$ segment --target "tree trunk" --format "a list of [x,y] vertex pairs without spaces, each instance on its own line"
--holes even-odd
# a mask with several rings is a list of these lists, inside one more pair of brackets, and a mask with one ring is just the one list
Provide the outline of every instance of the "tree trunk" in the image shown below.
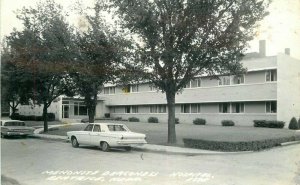
[[14,104],[16,103],[13,101],[11,106],[10,102],[9,101],[9,105],[11,109],[12,113],[10,114],[15,114],[17,111],[17,107],[19,103]]
[[176,142],[176,138],[175,121],[175,93],[173,92],[166,92],[167,103],[168,111],[168,143],[171,144],[175,144]]
[[97,91],[96,91],[93,96],[93,98],[89,97],[91,98],[89,98],[88,109],[89,123],[94,123],[95,118],[95,114],[97,102]]
[[44,132],[48,132],[48,119],[47,108],[48,110],[47,102],[44,102],[43,110],[43,114],[44,126]]

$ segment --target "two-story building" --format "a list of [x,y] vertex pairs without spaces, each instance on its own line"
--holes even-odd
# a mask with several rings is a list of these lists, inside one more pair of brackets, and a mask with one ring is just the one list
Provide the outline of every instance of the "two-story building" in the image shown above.
[[[247,73],[237,76],[233,75],[229,76],[219,76],[219,78],[213,78],[210,76],[202,76],[194,78],[183,90],[182,92],[176,95],[176,116],[181,123],[191,124],[195,118],[205,118],[208,124],[220,125],[222,120],[233,120],[237,125],[248,126],[253,126],[253,120],[278,120],[288,122],[293,116],[300,117],[300,61],[289,56],[289,49],[286,49],[285,54],[280,54],[276,56],[265,56],[265,41],[260,41],[260,49],[259,53],[253,53],[249,54],[241,61],[244,67],[247,68]],[[99,97],[99,101],[96,110],[96,117],[104,117],[105,113],[110,113],[110,117],[120,117],[125,120],[131,117],[136,117],[145,122],[150,117],[157,117],[159,121],[167,123],[167,113],[166,98],[165,94],[156,89],[149,83],[141,83],[139,84],[132,84],[125,87],[106,84]],[[81,98],[74,98],[60,97],[50,108],[50,112],[55,113],[58,119],[70,118],[75,119],[87,118],[87,109]],[[34,107],[31,113],[26,106],[19,106],[19,114],[34,114],[35,111],[42,108]]]

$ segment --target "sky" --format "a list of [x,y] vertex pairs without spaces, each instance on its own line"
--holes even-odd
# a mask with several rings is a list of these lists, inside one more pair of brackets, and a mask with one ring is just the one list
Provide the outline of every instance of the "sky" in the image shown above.
[[[259,40],[266,40],[267,56],[271,56],[276,55],[279,53],[284,53],[284,48],[290,48],[291,52],[291,56],[295,58],[300,59],[300,0],[273,0],[272,4],[270,5],[269,10],[270,14],[261,22],[255,37],[253,41],[249,42],[250,46],[248,52],[254,52],[258,51],[258,46]],[[34,6],[38,0],[0,0],[1,16],[1,27],[0,29],[1,39],[12,31],[14,27],[18,29],[22,29],[22,24],[16,17],[14,13],[15,10],[20,9],[24,6]],[[67,10],[71,8],[75,4],[76,0],[55,0],[59,3]],[[87,6],[91,6],[94,0],[82,0]],[[74,20],[78,22],[76,17],[73,17]]]

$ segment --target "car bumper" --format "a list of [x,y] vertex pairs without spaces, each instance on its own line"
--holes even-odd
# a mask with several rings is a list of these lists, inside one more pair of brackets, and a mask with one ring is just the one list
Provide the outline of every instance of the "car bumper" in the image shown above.
[[23,136],[32,135],[33,133],[18,132],[11,131],[3,133],[3,135],[8,136]]
[[145,141],[139,141],[133,140],[125,141],[127,140],[123,140],[115,142],[118,144],[116,145],[123,146],[129,146],[140,145],[147,144],[147,142]]

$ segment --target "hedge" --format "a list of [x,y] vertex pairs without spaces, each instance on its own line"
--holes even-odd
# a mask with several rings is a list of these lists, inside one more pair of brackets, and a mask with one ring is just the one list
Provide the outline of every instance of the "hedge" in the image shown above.
[[159,122],[157,117],[149,117],[148,119],[148,123],[158,123]]
[[300,140],[300,136],[290,136],[292,137],[288,137],[273,139],[269,139],[257,141],[230,142],[218,141],[212,141],[197,139],[184,138],[183,140],[184,144],[185,147],[201,149],[219,151],[233,152],[238,151],[256,151],[265,149],[281,145],[281,143],[293,141],[298,141]]
[[274,128],[283,128],[285,124],[286,123],[282,121],[270,120],[256,120],[252,121],[254,122],[254,127],[259,127]]
[[[14,120],[29,121],[43,121],[43,116],[27,115],[21,115],[17,113],[13,114],[9,117]],[[55,114],[53,113],[49,113],[47,114],[48,120],[49,121],[55,121]]]
[[193,120],[193,124],[198,125],[205,125],[206,124],[206,120],[201,118],[195,118],[197,119]]
[[233,126],[236,124],[231,120],[222,120],[221,124],[223,125],[221,126]]
[[128,120],[130,122],[139,122],[140,120],[138,118],[134,117],[129,117]]

